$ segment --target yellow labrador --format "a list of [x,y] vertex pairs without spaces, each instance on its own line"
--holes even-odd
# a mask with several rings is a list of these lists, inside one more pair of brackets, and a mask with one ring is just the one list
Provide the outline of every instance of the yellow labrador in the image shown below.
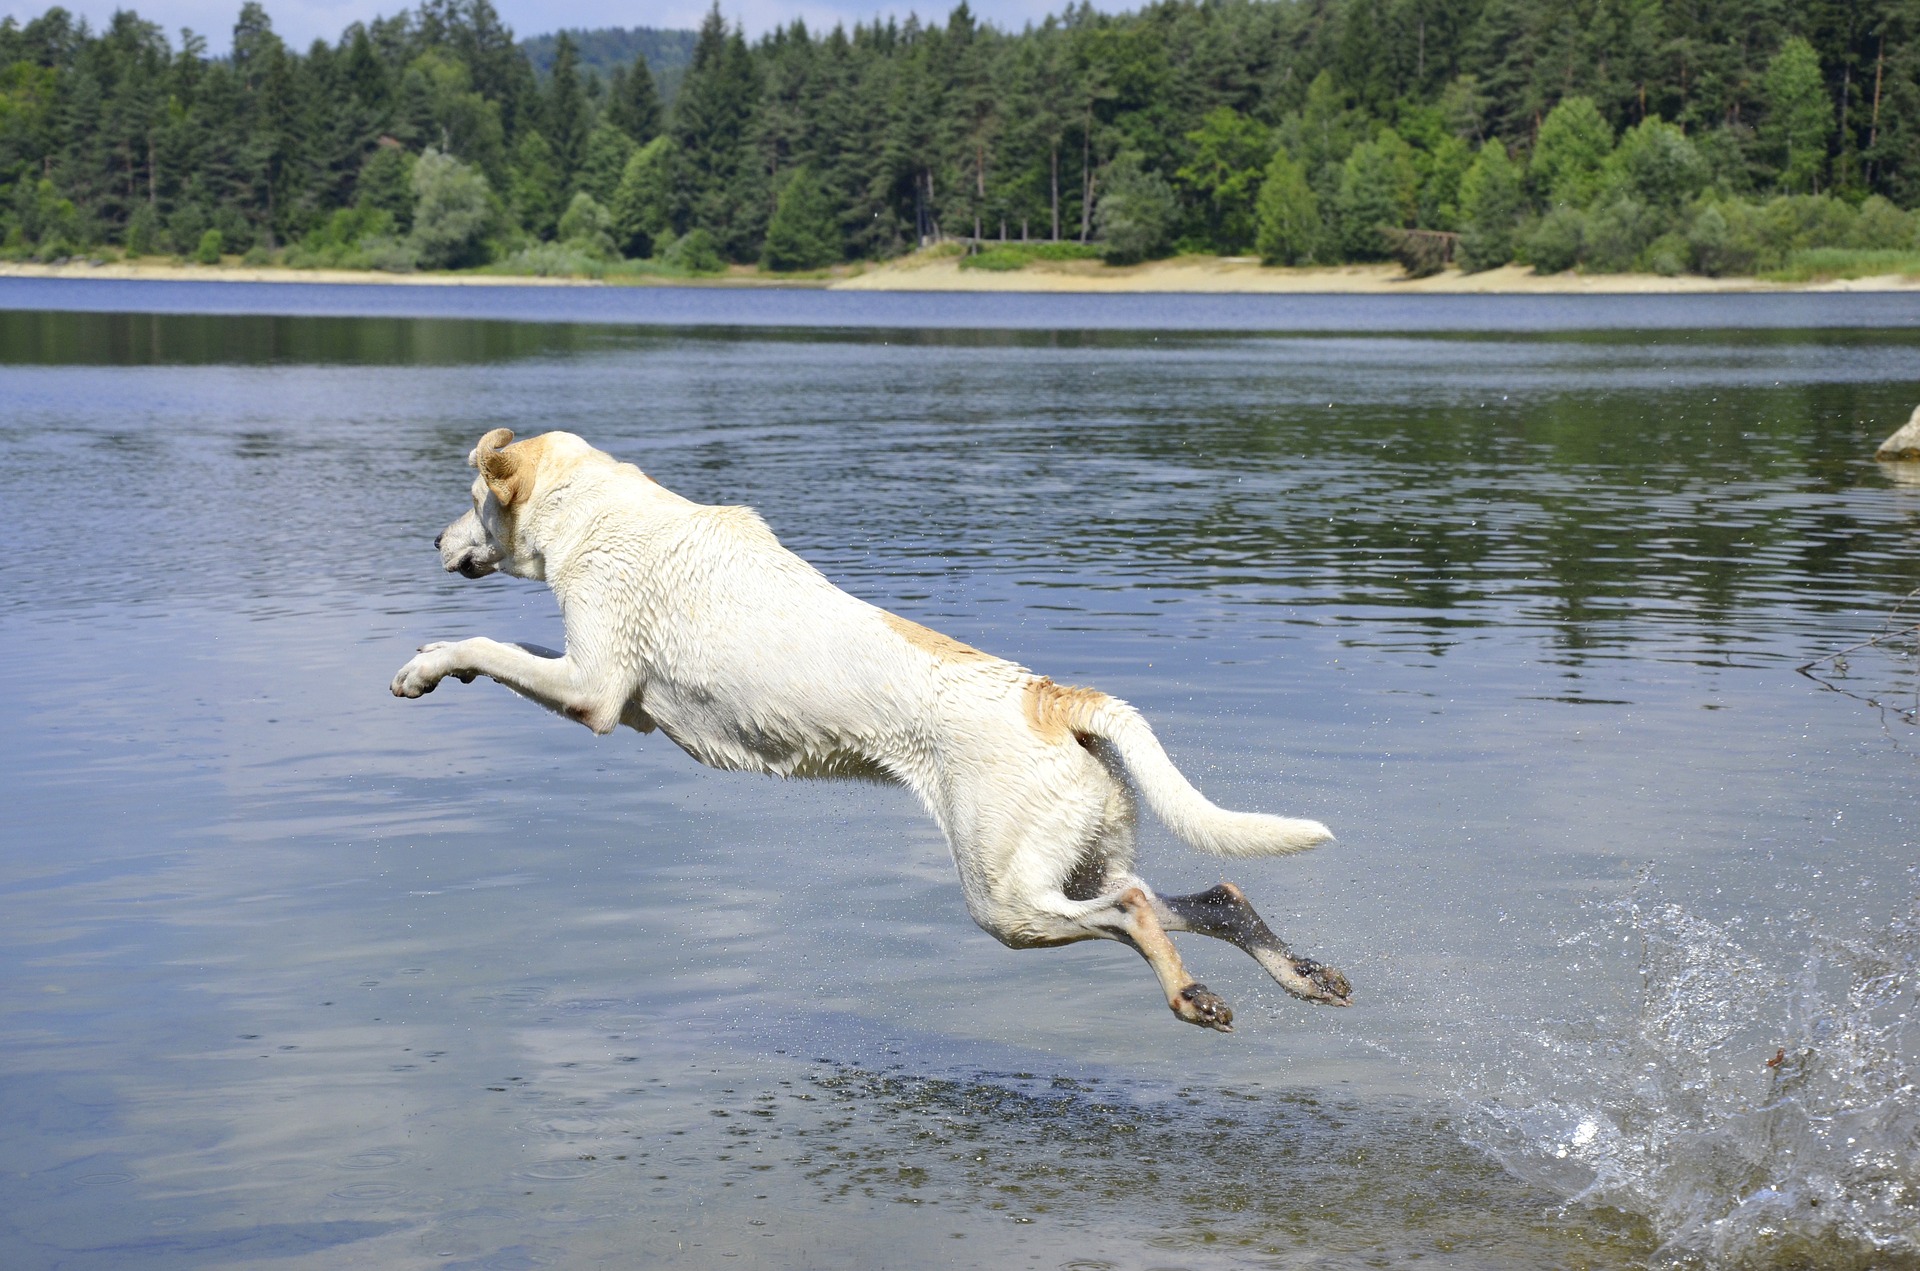
[[477,638],[427,645],[394,676],[392,693],[414,699],[447,678],[487,677],[603,735],[623,723],[644,733],[658,729],[694,758],[712,767],[799,777],[858,777],[900,783],[914,792],[946,834],[974,921],[1008,946],[1022,949],[1107,937],[1134,947],[1152,966],[1173,1012],[1190,1023],[1231,1032],[1231,1008],[1185,970],[1167,933],[1185,930],[1232,942],[1250,954],[1289,992],[1305,1000],[1346,1006],[1351,988],[1340,971],[1294,954],[1230,883],[1191,896],[1161,897],[1134,873],[1135,786],[1155,813],[1186,843],[1225,858],[1297,853],[1331,838],[1319,822],[1223,810],[1208,802],[1173,765],[1143,718],[1124,702],[1094,690],[1066,687],[850,596],[782,545],[750,508],[695,504],[567,432],[515,441],[510,429],[493,429],[472,452],[472,506],[436,539],[445,568],[474,579],[497,571],[550,584],[563,610],[565,653]]

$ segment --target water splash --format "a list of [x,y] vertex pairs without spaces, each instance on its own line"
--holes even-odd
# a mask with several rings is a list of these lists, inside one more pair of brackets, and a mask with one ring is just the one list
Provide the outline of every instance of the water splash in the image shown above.
[[1469,1093],[1468,1137],[1520,1177],[1559,1192],[1572,1207],[1609,1208],[1645,1217],[1663,1239],[1654,1266],[1879,1268],[1920,1265],[1920,891],[1892,918],[1847,937],[1819,936],[1809,913],[1750,934],[1660,899],[1649,879],[1606,912],[1599,927],[1569,940],[1633,962],[1639,989],[1617,1014],[1528,1034],[1523,1049],[1476,1075]]

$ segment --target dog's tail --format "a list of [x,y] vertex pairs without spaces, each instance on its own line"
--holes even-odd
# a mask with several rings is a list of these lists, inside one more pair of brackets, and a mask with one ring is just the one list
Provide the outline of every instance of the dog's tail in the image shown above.
[[1144,718],[1126,702],[1095,690],[1062,687],[1040,677],[1028,689],[1034,720],[1044,728],[1064,728],[1079,736],[1104,739],[1118,754],[1151,809],[1182,840],[1207,853],[1227,857],[1288,855],[1303,852],[1334,837],[1319,821],[1223,810],[1203,796],[1173,764]]

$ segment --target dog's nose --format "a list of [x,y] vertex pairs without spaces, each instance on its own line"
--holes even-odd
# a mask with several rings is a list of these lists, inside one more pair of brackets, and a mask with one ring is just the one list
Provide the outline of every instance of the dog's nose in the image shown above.
[[441,548],[444,532],[435,536],[434,545],[436,549]]

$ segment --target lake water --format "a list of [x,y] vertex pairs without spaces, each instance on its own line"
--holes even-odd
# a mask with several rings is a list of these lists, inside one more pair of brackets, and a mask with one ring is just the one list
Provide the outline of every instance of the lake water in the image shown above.
[[[0,761],[8,819],[0,875],[0,1264],[8,1268],[811,1267],[1920,1267],[1920,830],[1916,829],[1920,479],[1870,456],[1920,399],[1920,298],[1879,296],[1632,300],[889,297],[690,291],[227,287],[0,282],[0,483],[10,540],[0,562]],[[754,504],[788,544],[853,593],[1066,682],[1093,683],[1140,706],[1183,768],[1220,804],[1324,819],[1341,838],[1303,858],[1221,865],[1148,826],[1142,872],[1165,892],[1236,880],[1283,935],[1351,976],[1351,1011],[1294,1002],[1229,946],[1187,940],[1188,963],[1238,1011],[1231,1037],[1179,1024],[1136,955],[1117,945],[1009,952],[969,923],[939,834],[901,790],[709,772],[656,735],[596,738],[484,682],[397,702],[386,684],[419,642],[470,634],[560,642],[544,586],[444,575],[431,539],[464,505],[473,440],[494,426],[573,429],[696,500]]]

